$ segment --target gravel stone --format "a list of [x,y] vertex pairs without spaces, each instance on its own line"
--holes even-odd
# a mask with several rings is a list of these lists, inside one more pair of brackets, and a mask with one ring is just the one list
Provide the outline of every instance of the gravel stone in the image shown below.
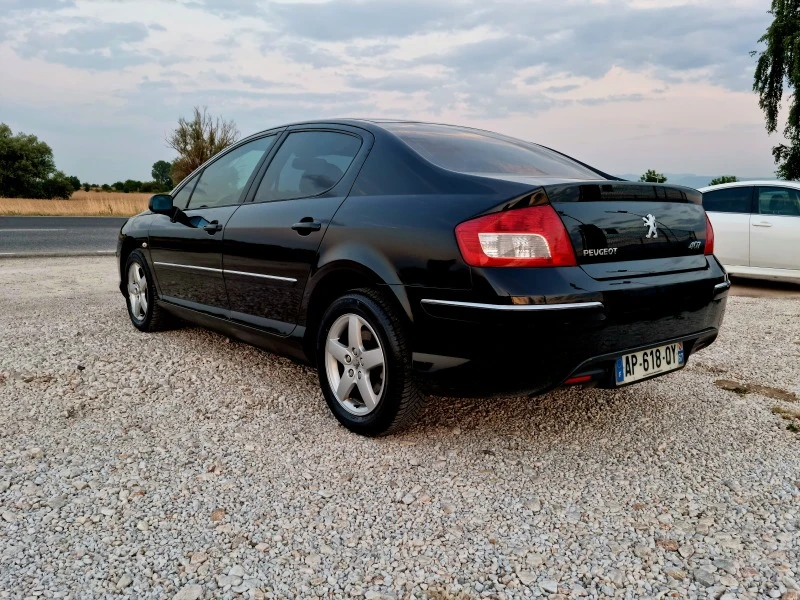
[[199,600],[203,595],[203,590],[202,586],[195,584],[191,584],[184,587],[174,595],[172,600]]
[[546,592],[551,594],[555,594],[558,590],[558,585],[556,581],[550,580],[544,580],[539,584],[542,590]]
[[[569,388],[537,398],[466,399],[430,398],[417,424],[403,434],[375,439],[356,437],[337,425],[324,403],[314,370],[189,326],[157,334],[140,334],[129,324],[111,258],[0,260],[0,598],[87,598],[257,599],[324,598],[571,598],[793,598],[799,576],[800,438],[773,409],[797,409],[789,395],[800,393],[800,300],[731,297],[719,341],[693,356],[684,371],[618,390]],[[744,393],[714,385],[718,380],[735,381]]]

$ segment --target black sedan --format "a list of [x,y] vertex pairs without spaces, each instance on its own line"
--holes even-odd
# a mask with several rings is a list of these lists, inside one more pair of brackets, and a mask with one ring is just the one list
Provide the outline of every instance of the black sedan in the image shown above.
[[339,120],[296,124],[258,133],[223,151],[194,172],[169,195],[153,196],[149,210],[132,218],[122,227],[118,246],[121,286],[133,325],[143,331],[158,331],[175,316],[316,366],[325,400],[340,422],[358,434],[377,435],[393,431],[412,421],[421,409],[421,390],[460,395],[539,394],[563,385],[623,386],[683,368],[691,355],[717,338],[730,283],[713,253],[713,233],[696,190],[676,186],[622,181],[551,149],[485,131],[445,125],[377,120]]

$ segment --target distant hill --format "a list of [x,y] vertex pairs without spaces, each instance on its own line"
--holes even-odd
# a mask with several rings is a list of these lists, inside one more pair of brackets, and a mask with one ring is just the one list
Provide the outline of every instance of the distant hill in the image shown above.
[[[689,174],[681,174],[665,173],[667,179],[667,183],[671,183],[694,188],[698,188],[707,186],[711,180],[720,175],[713,176]],[[776,179],[775,174],[761,177],[739,177],[740,180],[755,180],[759,179],[768,180]],[[633,174],[623,174],[618,176],[624,179],[632,181],[638,181],[642,174],[635,175]]]

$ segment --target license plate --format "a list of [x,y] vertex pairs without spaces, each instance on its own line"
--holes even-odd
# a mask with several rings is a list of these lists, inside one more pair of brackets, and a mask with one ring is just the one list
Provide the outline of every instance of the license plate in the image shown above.
[[624,355],[616,360],[616,381],[617,385],[625,384],[636,381],[655,375],[679,369],[684,365],[684,354],[682,341]]

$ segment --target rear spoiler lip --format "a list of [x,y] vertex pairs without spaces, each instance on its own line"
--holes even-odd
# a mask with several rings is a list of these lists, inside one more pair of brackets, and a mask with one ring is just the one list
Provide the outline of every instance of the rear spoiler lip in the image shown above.
[[[702,206],[702,193],[695,189],[686,186],[645,182],[634,182],[623,180],[616,180],[607,182],[593,181],[574,183],[566,183],[544,184],[542,188],[552,203],[573,202],[604,201],[641,202],[665,202],[690,203]],[[628,188],[631,192],[627,198],[624,189],[619,188]],[[604,198],[604,194],[612,194],[616,192],[616,196]]]

